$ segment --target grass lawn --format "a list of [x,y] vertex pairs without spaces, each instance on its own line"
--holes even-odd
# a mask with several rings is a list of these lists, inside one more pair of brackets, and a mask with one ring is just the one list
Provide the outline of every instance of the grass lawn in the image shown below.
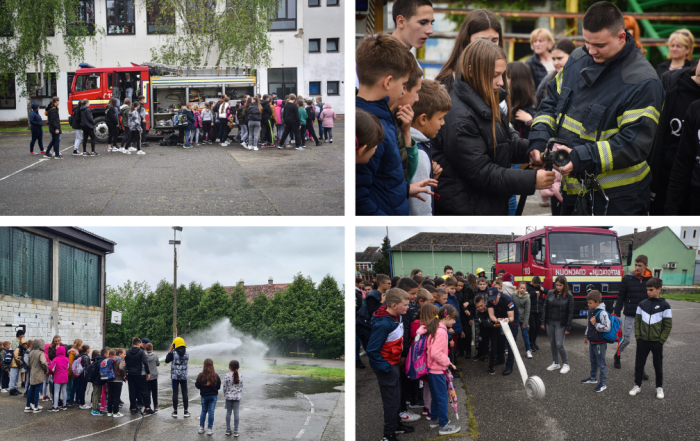
[[[270,365],[264,372],[285,375],[298,375],[316,378],[323,378],[333,380],[344,381],[345,377],[344,369],[293,365],[280,365],[274,366]],[[215,369],[228,370],[228,363],[215,361],[214,364]],[[199,359],[189,358],[189,365],[201,366],[205,359]],[[242,372],[253,370],[242,363],[241,370]]]
[[668,300],[695,302],[700,303],[700,293],[691,293],[689,294],[662,294],[662,297]]

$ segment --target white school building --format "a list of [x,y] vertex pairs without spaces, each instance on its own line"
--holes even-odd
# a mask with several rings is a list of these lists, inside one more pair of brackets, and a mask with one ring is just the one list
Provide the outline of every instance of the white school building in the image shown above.
[[[257,70],[255,93],[266,94],[276,91],[281,98],[290,93],[313,99],[320,95],[324,103],[330,103],[337,114],[344,114],[344,7],[339,0],[280,0],[280,11],[271,25],[269,36],[272,49],[269,66],[247,66]],[[86,46],[84,62],[96,67],[124,67],[151,61],[151,48],[163,43],[165,36],[154,33],[157,28],[147,10],[147,0],[79,0],[85,12],[84,20],[104,29],[105,33],[96,37],[96,44]],[[64,51],[62,37],[56,37],[54,48],[59,55],[60,73],[46,77],[41,91],[30,99],[44,107],[54,95],[60,97],[63,109],[68,101],[69,85],[78,66],[69,63]],[[13,81],[9,86],[9,92],[0,95],[0,124],[10,124],[27,119],[27,98],[20,98]],[[61,111],[61,120],[67,120],[68,113]],[[127,21],[115,23],[115,16]],[[123,8],[124,14],[114,13]],[[45,119],[43,112],[38,112]]]

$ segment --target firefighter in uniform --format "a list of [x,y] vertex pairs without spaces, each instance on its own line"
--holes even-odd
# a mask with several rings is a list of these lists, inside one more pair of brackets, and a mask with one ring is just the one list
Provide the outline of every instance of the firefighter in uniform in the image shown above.
[[590,7],[583,20],[583,32],[586,45],[575,49],[564,67],[548,85],[548,97],[541,104],[529,135],[532,167],[539,168],[543,165],[539,153],[544,151],[549,138],[555,137],[566,140],[569,147],[559,146],[570,152],[570,162],[565,166],[556,168],[563,174],[562,191],[563,199],[562,214],[627,215],[641,215],[649,212],[651,171],[646,161],[651,149],[664,97],[663,87],[654,69],[635,46],[634,38],[625,30],[623,15],[617,7],[607,2],[598,2]]

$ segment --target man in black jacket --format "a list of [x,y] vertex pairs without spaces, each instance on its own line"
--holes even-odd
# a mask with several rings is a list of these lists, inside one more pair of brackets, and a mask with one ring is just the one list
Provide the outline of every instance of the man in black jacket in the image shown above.
[[[648,298],[647,289],[647,281],[652,278],[652,274],[648,267],[648,257],[644,255],[638,255],[635,259],[635,269],[633,273],[628,274],[623,277],[617,301],[615,304],[614,314],[619,317],[624,307],[624,335],[622,340],[619,345],[619,350],[614,356],[614,368],[621,369],[621,355],[623,351],[634,338],[634,325],[637,307],[640,302]],[[647,381],[648,375],[644,372],[643,378]]]
[[[145,351],[140,347],[141,341],[137,336],[132,339],[132,348],[127,351],[124,360],[125,360],[128,382],[130,405],[131,415],[135,414],[137,410],[136,400],[139,392],[143,398],[146,409],[145,414],[153,414],[154,412],[151,408],[150,397],[148,393],[147,385],[146,381],[150,380],[150,372]],[[141,375],[143,369],[147,375]]]
[[538,276],[534,276],[531,282],[526,285],[526,290],[530,296],[531,306],[529,324],[530,329],[528,330],[531,349],[533,351],[539,350],[539,348],[536,344],[536,340],[539,332],[543,306],[542,304],[548,291],[541,285],[541,280]]
[[288,135],[293,134],[294,136],[296,145],[301,147],[300,132],[301,126],[300,117],[298,112],[298,108],[296,104],[296,94],[290,94],[288,100],[284,105],[282,110],[284,113],[284,124],[285,126],[283,135],[280,139],[280,144],[278,145],[278,149],[282,149],[284,147],[283,143],[286,139]]

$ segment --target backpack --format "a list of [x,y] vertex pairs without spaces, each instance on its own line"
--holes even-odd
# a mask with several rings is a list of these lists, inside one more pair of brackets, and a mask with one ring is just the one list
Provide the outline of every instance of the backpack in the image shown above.
[[179,126],[188,126],[189,124],[188,118],[185,112],[183,112],[183,113],[179,115]]
[[84,374],[88,382],[94,384],[101,385],[102,381],[100,377],[100,362],[94,361],[85,369]]
[[84,355],[79,355],[74,361],[71,367],[72,375],[73,373],[73,378],[77,378],[83,375],[84,369],[84,367],[82,361],[85,355],[83,354]]
[[108,381],[114,379],[116,375],[114,368],[114,360],[110,359],[111,358],[106,358],[100,363],[100,367],[99,371],[100,375],[100,379],[103,381]]
[[411,344],[408,354],[406,366],[406,373],[411,380],[416,380],[424,376],[428,375],[427,356],[426,345],[427,347],[427,334],[423,334],[419,340]]
[[11,364],[14,356],[13,353],[15,352],[11,350],[8,350],[5,355],[4,360],[3,358],[2,363],[8,366]]
[[[618,342],[618,346],[623,336],[621,328],[621,322],[620,318],[614,315],[609,315],[611,323],[611,328],[609,332],[601,333],[608,343],[613,343]],[[594,315],[597,321],[600,311]]]
[[179,114],[175,114],[173,117],[172,121],[173,127],[178,126],[179,120]]

